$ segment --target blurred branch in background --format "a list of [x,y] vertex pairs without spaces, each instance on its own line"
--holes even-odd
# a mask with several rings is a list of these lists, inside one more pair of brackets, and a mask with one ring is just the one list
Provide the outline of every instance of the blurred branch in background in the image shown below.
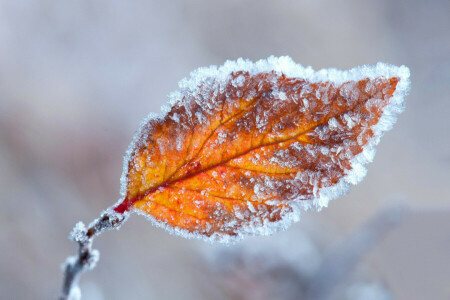
[[364,281],[348,282],[348,278],[362,258],[370,252],[388,232],[398,225],[403,219],[407,210],[405,206],[399,204],[390,206],[382,210],[340,243],[340,245],[331,249],[323,255],[310,236],[298,231],[290,233],[287,239],[283,241],[257,242],[258,241],[244,242],[236,247],[221,247],[208,254],[209,259],[204,260],[206,271],[205,280],[200,283],[201,287],[215,298],[220,294],[225,299],[240,299],[245,300],[268,299],[278,299],[287,300],[292,299],[315,300],[335,299],[336,289],[340,295],[339,299],[358,300],[366,300],[370,299],[385,300],[393,299],[388,289],[378,282],[369,284]]
[[377,214],[364,225],[359,228],[355,232],[342,242],[342,245],[331,251],[325,256],[320,268],[309,282],[305,300],[318,300],[327,299],[335,286],[344,280],[362,258],[379,243],[384,236],[397,225],[401,222],[406,212],[406,207],[400,204],[398,204],[384,209]]

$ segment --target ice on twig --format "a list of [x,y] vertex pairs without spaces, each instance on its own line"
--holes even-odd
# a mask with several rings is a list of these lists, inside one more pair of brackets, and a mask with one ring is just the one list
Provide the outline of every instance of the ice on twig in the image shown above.
[[80,221],[80,222],[77,223],[70,234],[69,238],[74,241],[80,243],[84,243],[86,242],[88,238],[87,235],[87,231],[86,227],[84,223]]

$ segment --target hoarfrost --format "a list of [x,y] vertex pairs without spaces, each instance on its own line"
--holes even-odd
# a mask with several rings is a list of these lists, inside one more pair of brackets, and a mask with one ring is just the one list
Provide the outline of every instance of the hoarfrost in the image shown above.
[[176,142],[176,148],[178,151],[182,150],[183,146],[183,139],[182,141],[181,137],[177,137]]
[[196,112],[195,115],[197,118],[200,124],[202,124],[206,119],[206,117],[200,112]]
[[281,91],[277,91],[279,92],[274,92],[273,94],[275,97],[280,99],[281,100],[286,100],[288,99],[286,93]]
[[78,222],[73,229],[69,237],[72,240],[79,243],[85,243],[87,240],[88,239],[86,234],[87,232],[87,230],[85,224],[82,222]]
[[242,87],[244,84],[245,80],[245,76],[241,74],[242,75],[237,76],[236,78],[232,80],[232,85],[235,87]]
[[337,118],[332,117],[334,118],[330,118],[328,122],[330,128],[335,128],[339,127],[339,124],[337,120],[335,119]]
[[321,149],[320,150],[323,155],[327,155],[329,153],[329,149],[326,147],[321,147]]
[[302,100],[306,109],[310,108],[309,107],[309,101],[305,98],[302,99]]
[[[369,128],[374,132],[371,138],[365,145],[363,151],[355,156],[348,150],[352,146],[347,143],[330,148],[325,147],[315,148],[308,144],[294,143],[290,149],[307,153],[311,158],[330,155],[335,152],[337,156],[351,158],[350,167],[336,185],[319,184],[330,182],[326,180],[318,180],[318,173],[305,171],[297,173],[289,186],[313,183],[313,199],[304,200],[305,196],[298,192],[290,201],[289,208],[281,208],[282,220],[275,222],[270,222],[266,219],[255,218],[253,224],[236,230],[236,236],[230,236],[214,232],[210,237],[178,228],[174,228],[138,210],[134,211],[146,216],[157,226],[164,228],[169,232],[189,238],[199,238],[211,241],[229,242],[237,240],[247,235],[268,235],[276,231],[286,229],[293,222],[298,221],[302,210],[315,209],[319,210],[327,206],[329,201],[346,193],[351,185],[360,182],[366,173],[365,164],[373,159],[375,148],[383,134],[390,129],[395,122],[398,114],[404,110],[404,98],[409,91],[409,69],[404,66],[399,67],[381,63],[374,66],[363,66],[344,71],[333,69],[323,69],[315,72],[311,67],[304,67],[296,63],[289,57],[271,57],[254,63],[241,58],[235,61],[228,61],[221,67],[213,66],[193,71],[189,79],[184,79],[179,82],[179,90],[169,94],[169,102],[171,106],[183,104],[186,109],[186,120],[181,121],[180,115],[172,114],[172,120],[186,128],[191,127],[195,118],[201,125],[209,119],[201,112],[190,110],[187,98],[191,98],[203,109],[209,109],[208,114],[214,114],[213,106],[207,100],[213,95],[226,94],[227,83],[236,88],[244,86],[247,78],[257,74],[274,72],[278,76],[284,75],[288,78],[296,78],[311,83],[327,83],[334,86],[342,86],[339,93],[349,102],[357,101],[360,95],[354,84],[357,80],[398,77],[399,81],[389,104],[383,108],[383,112],[378,124]],[[162,115],[151,114],[143,121],[125,155],[121,180],[121,196],[120,203],[125,199],[128,181],[127,175],[130,159],[137,144],[141,142],[147,124],[153,120],[161,120],[172,107],[164,108]],[[313,132],[321,140],[327,139],[333,131],[346,127],[351,129],[358,124],[364,124],[359,115],[345,114],[338,119],[330,117],[327,126],[317,126]],[[256,197],[263,199],[265,195],[270,194],[275,181],[267,180],[263,184],[250,177]],[[314,89],[306,83],[299,95],[299,109],[303,111],[315,107],[316,103],[309,97],[310,101],[306,100],[306,95],[310,95]],[[248,92],[236,91],[236,96],[251,99],[263,88],[260,84]],[[317,91],[312,95],[326,104],[331,101],[326,89]],[[258,117],[255,124],[242,122],[242,126],[255,126],[261,131],[266,129],[265,119]],[[289,166],[296,162],[288,161],[289,155],[280,153],[277,163],[282,166]],[[284,92],[274,90],[273,96],[280,100],[291,101]],[[366,93],[373,93],[376,87],[370,81],[365,88]],[[247,202],[249,211],[263,215],[262,211]],[[224,143],[226,134],[218,134],[217,143]],[[230,82],[230,74],[238,72],[245,73],[236,77]],[[378,99],[369,99],[366,104],[370,108]],[[257,154],[252,159],[255,164],[263,158]],[[220,206],[215,209],[218,215],[224,212]],[[212,91],[202,90],[208,85],[213,86]],[[236,225],[231,221],[226,225],[231,228]],[[213,171],[211,176],[216,177],[217,173]],[[84,230],[80,224],[79,231]],[[80,236],[75,233],[73,238]],[[177,144],[177,150],[182,146]],[[275,83],[276,77],[271,80]]]
[[346,122],[349,129],[352,129],[354,127],[355,123],[349,115],[350,114],[344,114],[343,117]]
[[218,145],[223,144],[226,140],[227,134],[223,132],[220,132],[218,135],[217,143]]
[[249,209],[253,214],[254,212],[255,214],[256,210],[253,204],[249,201],[247,201],[247,205]]
[[179,117],[177,113],[174,113],[172,117],[171,116],[172,120],[173,120],[177,123],[179,123]]

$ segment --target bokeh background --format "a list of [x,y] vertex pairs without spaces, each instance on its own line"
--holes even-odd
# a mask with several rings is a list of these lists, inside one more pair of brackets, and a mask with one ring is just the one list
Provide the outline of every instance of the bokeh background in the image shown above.
[[[297,62],[318,69],[328,67],[346,68],[381,61],[410,67],[412,85],[406,108],[392,131],[384,136],[364,181],[320,213],[308,213],[286,232],[269,237],[260,237],[226,248],[172,236],[154,227],[142,217],[134,216],[117,232],[105,232],[93,245],[101,251],[98,267],[81,278],[84,299],[299,299],[305,285],[313,286],[329,273],[319,266],[340,270],[328,285],[327,299],[450,299],[450,83],[450,2],[445,0],[373,0],[369,1],[281,0],[224,1],[90,0],[66,1],[0,0],[0,299],[56,299],[62,280],[61,263],[77,249],[66,237],[77,221],[89,222],[118,200],[123,155],[141,119],[151,112],[158,112],[168,93],[177,88],[177,82],[199,66],[220,65],[227,59],[248,58],[255,60],[273,55],[289,55]],[[393,205],[402,206],[403,214],[391,213]]]

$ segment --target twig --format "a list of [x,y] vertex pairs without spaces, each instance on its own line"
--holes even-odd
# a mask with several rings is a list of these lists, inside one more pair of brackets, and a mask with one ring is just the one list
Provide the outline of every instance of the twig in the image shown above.
[[93,239],[106,229],[117,229],[126,221],[127,217],[126,215],[116,213],[111,208],[103,212],[100,218],[95,220],[90,224],[88,230],[82,222],[78,222],[70,234],[70,238],[79,244],[78,256],[74,256],[68,257],[64,265],[64,276],[62,293],[59,299],[62,300],[77,300],[81,299],[81,292],[78,286],[78,282],[81,275],[84,271],[93,269],[95,266],[99,258],[99,251],[92,248]]

